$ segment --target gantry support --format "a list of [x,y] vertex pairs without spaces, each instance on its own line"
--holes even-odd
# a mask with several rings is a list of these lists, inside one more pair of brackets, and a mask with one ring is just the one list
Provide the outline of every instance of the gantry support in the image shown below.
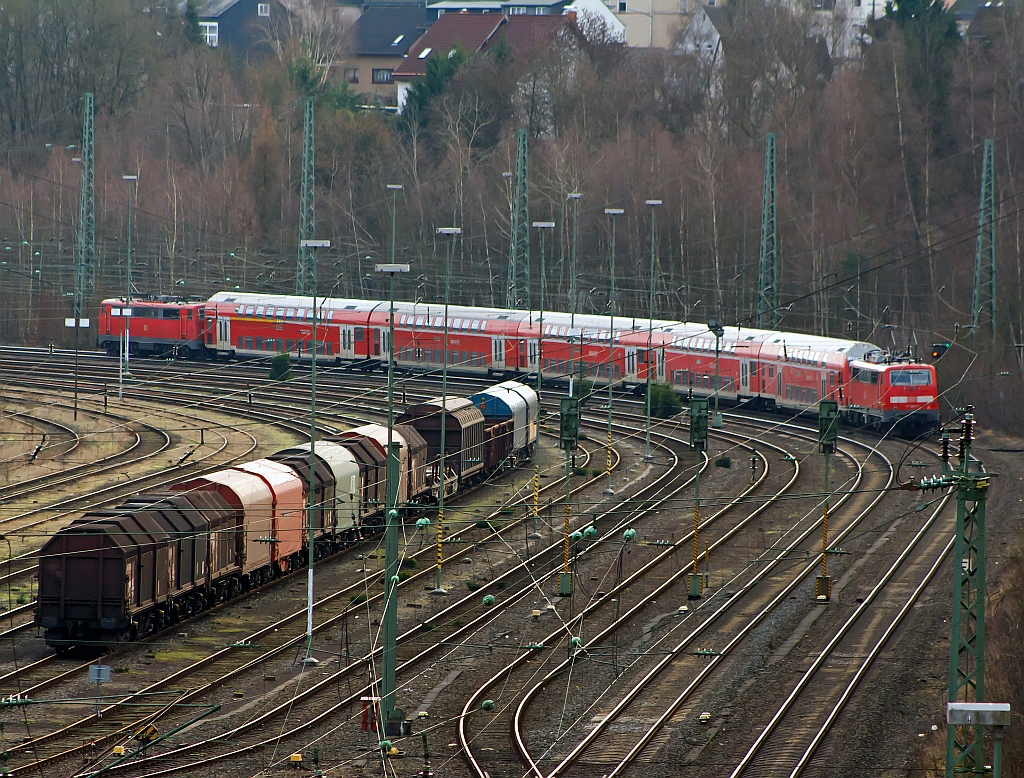
[[314,185],[315,163],[314,108],[314,99],[308,96],[304,101],[304,125],[300,188],[299,241],[296,281],[296,294],[303,295],[308,293],[312,276],[312,249],[303,246],[303,241],[315,239],[315,200]]
[[74,303],[74,315],[76,322],[81,319],[94,286],[95,260],[95,215],[94,190],[94,93],[86,93],[84,97],[82,141],[81,146],[81,164],[82,168],[80,189],[79,218],[75,272]]
[[526,130],[519,130],[517,134],[517,151],[514,188],[511,219],[511,234],[506,303],[507,309],[528,309],[530,304],[530,259],[529,255],[530,239],[528,165],[528,138]]
[[996,331],[996,280],[994,181],[994,140],[986,139],[984,143],[984,149],[979,214],[974,288],[972,312],[972,337],[977,334],[979,326],[987,319],[991,336],[994,342]]
[[776,198],[776,137],[774,133],[768,133],[766,137],[760,253],[757,313],[757,327],[773,329],[777,326],[779,304],[777,266],[778,260]]

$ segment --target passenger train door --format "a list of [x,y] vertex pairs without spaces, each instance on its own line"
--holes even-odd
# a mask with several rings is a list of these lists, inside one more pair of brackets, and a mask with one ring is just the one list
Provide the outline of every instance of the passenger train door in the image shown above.
[[231,351],[230,326],[230,318],[226,316],[219,316],[216,321],[217,327],[217,335],[216,348],[220,351]]
[[538,362],[539,340],[529,339],[527,342],[527,368],[530,370],[536,370]]
[[744,359],[740,361],[740,393],[745,394],[749,392],[749,385],[750,365],[749,360]]
[[654,350],[655,357],[658,361],[656,368],[657,381],[665,382],[666,376],[665,352],[664,348]]
[[491,365],[492,369],[498,369],[503,370],[505,367],[506,346],[504,337],[499,336],[491,338],[492,351],[491,358]]
[[[377,328],[375,331],[375,342],[380,344],[379,356],[385,360],[389,359],[390,348],[389,331],[387,328]],[[377,349],[375,348],[375,356],[377,353]]]
[[339,327],[339,355],[345,359],[354,359],[355,355],[354,348],[354,339],[355,335],[353,326],[349,325],[343,325]]
[[629,381],[633,381],[637,380],[637,349],[634,347],[625,347],[625,380]]

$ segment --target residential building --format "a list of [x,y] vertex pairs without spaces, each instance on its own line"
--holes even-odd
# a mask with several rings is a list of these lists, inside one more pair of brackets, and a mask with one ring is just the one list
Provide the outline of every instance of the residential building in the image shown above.
[[479,52],[506,19],[505,15],[492,13],[445,13],[410,47],[403,61],[393,72],[392,79],[396,85],[398,110],[402,110],[409,90],[414,82],[426,75],[427,62],[430,57],[449,56],[457,44],[468,54]]
[[698,0],[612,0],[612,9],[619,20],[625,27],[625,41],[628,46],[637,47],[670,48],[676,44],[680,32],[686,28],[699,4]]
[[273,54],[272,23],[275,16],[288,13],[287,9],[277,0],[211,0],[198,9],[199,26],[206,44],[214,48],[229,47],[245,60],[266,58]]
[[506,15],[561,15],[564,8],[573,0],[439,0],[428,5],[428,18],[432,23],[446,13],[498,13]]
[[424,6],[401,5],[389,6],[367,6],[353,26],[349,55],[334,65],[335,73],[341,77],[357,92],[375,96],[387,105],[397,105],[397,87],[392,78],[392,74],[403,62],[410,48],[419,40],[426,30],[427,13]]

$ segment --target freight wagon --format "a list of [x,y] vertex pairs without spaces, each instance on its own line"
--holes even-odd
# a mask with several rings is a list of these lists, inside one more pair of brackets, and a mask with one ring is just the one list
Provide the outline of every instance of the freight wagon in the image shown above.
[[[137,494],[113,509],[89,512],[55,534],[39,551],[39,590],[35,621],[45,632],[46,643],[59,649],[133,640],[180,622],[205,609],[263,585],[308,564],[311,518],[315,560],[325,557],[381,529],[386,497],[387,427],[370,423],[327,440],[290,447],[265,458],[188,479],[165,491]],[[453,492],[511,464],[511,444],[517,433],[514,418],[486,424],[481,413],[468,399],[451,397],[447,402],[446,464],[454,476],[446,490]],[[392,431],[400,447],[400,505],[428,504],[438,497],[440,400],[414,407]]]

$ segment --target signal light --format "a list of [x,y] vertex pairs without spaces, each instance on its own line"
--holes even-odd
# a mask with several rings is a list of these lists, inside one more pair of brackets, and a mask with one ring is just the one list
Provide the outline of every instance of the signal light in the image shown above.
[[934,359],[939,359],[945,354],[952,344],[946,341],[945,343],[932,343],[931,356]]

